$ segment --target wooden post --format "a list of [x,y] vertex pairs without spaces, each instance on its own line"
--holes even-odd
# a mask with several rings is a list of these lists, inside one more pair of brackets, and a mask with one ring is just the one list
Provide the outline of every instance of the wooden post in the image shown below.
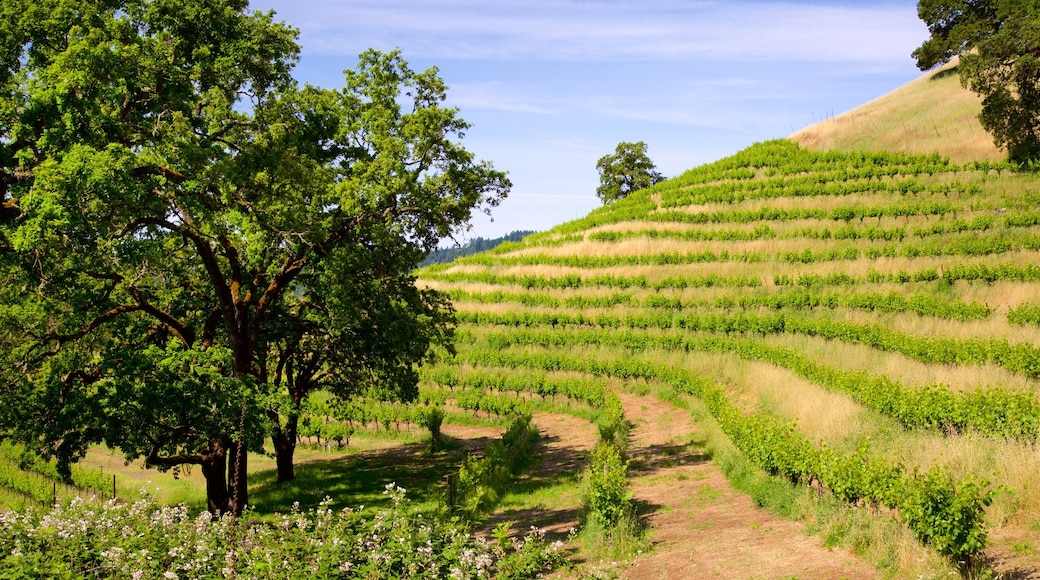
[[447,493],[447,505],[450,511],[455,511],[457,497],[456,495],[457,491],[456,487],[457,477],[457,473],[450,473],[446,475]]
[[117,497],[116,478],[116,474],[112,474],[112,498],[114,501]]

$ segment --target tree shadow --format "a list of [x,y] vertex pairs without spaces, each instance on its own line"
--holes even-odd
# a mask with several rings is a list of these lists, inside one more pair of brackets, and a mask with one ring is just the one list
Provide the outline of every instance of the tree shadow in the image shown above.
[[[561,445],[560,437],[541,435],[536,452],[537,457],[509,487],[505,494],[522,497],[527,497],[557,486],[577,484],[588,459],[588,449],[575,445]],[[534,506],[518,507],[506,506],[489,515],[478,528],[478,533],[487,534],[496,526],[507,521],[521,522],[523,528],[512,532],[524,533],[528,527],[533,526],[545,530],[547,537],[553,539],[565,539],[578,519],[578,506],[549,505],[546,501]]]
[[948,68],[940,70],[930,77],[929,81],[938,81],[946,78],[950,76],[954,76],[959,75],[959,65],[955,65]]
[[316,506],[327,497],[332,498],[332,509],[380,506],[386,501],[385,488],[391,482],[405,489],[409,498],[418,503],[441,500],[445,490],[445,478],[450,473],[456,472],[464,457],[475,448],[481,448],[492,440],[485,437],[464,440],[450,439],[446,448],[436,452],[429,452],[429,442],[408,443],[384,449],[311,460],[297,464],[295,468],[296,479],[278,483],[276,470],[264,470],[250,475],[255,484],[250,490],[250,505],[259,515],[287,511],[297,501],[303,510]]
[[1040,577],[1040,573],[1034,568],[1026,568],[1009,562],[1010,558],[1007,554],[988,554],[984,553],[979,559],[980,570],[991,570],[996,571],[996,577],[1008,580],[1035,580]]
[[629,458],[630,462],[629,467],[630,472],[641,476],[652,475],[660,471],[676,467],[706,463],[711,461],[711,455],[701,444],[693,443],[682,443],[680,444],[662,444],[645,447],[630,451]]

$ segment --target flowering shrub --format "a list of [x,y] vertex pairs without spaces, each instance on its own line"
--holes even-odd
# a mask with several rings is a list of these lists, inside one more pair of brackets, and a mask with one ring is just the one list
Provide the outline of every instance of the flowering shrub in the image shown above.
[[304,512],[295,507],[289,514],[277,515],[273,523],[249,522],[248,518],[214,517],[207,512],[192,517],[185,506],[159,506],[149,496],[130,504],[110,502],[101,506],[76,500],[67,505],[48,510],[0,513],[0,578],[67,577],[154,579],[199,578],[515,578],[522,568],[529,578],[563,563],[559,542],[548,544],[542,532],[532,529],[524,538],[493,544],[468,534],[459,524],[425,518],[411,511],[404,490],[390,483],[385,490],[392,504],[369,519],[348,508],[334,513],[328,499],[313,510]]

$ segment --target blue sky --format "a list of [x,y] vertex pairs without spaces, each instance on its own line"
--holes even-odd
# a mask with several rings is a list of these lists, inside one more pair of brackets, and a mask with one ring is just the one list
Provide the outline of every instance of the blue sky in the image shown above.
[[472,126],[462,143],[471,151],[509,173],[514,189],[490,219],[475,215],[472,230],[457,239],[497,237],[518,229],[541,230],[583,216],[598,205],[596,161],[622,141],[645,141],[651,158],[666,177],[729,155],[755,142],[782,137],[823,118],[842,113],[894,89],[920,75],[909,53],[928,37],[913,0],[863,1],[569,0],[253,0],[252,8],[270,10],[300,30],[302,57],[295,76],[302,81],[329,87],[343,86],[342,70],[355,67],[357,55],[369,47],[387,51],[398,47],[413,70],[436,66],[449,87],[448,100]]

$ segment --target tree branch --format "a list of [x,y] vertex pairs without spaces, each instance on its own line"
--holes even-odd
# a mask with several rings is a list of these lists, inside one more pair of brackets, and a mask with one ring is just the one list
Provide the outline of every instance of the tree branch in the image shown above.
[[215,339],[216,329],[217,326],[220,322],[222,315],[221,309],[219,306],[215,306],[207,317],[204,324],[201,347],[204,349],[208,349],[213,343]]
[[255,314],[252,322],[254,330],[258,330],[265,317],[267,310],[274,304],[291,281],[302,272],[303,267],[307,264],[308,259],[305,255],[294,258],[286,258],[283,263],[280,272],[274,276],[258,302]]
[[57,334],[51,337],[61,343],[77,340],[85,336],[98,327],[106,322],[115,318],[120,315],[130,312],[142,310],[141,304],[131,304],[118,306],[107,311],[90,322],[80,330],[74,333],[65,335]]
[[186,176],[172,169],[159,166],[149,165],[151,166],[143,166],[132,169],[128,174],[132,177],[140,177],[148,175],[155,175],[162,176],[176,183],[181,183],[187,180]]
[[139,309],[151,315],[164,325],[167,329],[183,343],[186,348],[191,348],[195,340],[195,333],[183,323],[168,313],[152,305],[145,300],[141,291],[135,287],[130,287],[128,290],[137,302]]

